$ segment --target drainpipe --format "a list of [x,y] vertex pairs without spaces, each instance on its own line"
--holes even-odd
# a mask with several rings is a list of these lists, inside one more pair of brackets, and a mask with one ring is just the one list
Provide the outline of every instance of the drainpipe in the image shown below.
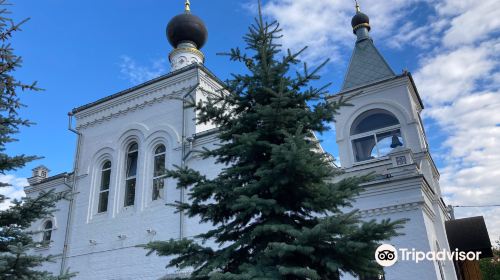
[[66,269],[66,262],[68,251],[68,246],[70,239],[69,237],[71,224],[72,224],[73,212],[75,200],[74,196],[76,192],[76,180],[78,169],[78,163],[80,154],[80,150],[82,139],[82,134],[78,131],[72,127],[72,119],[73,115],[71,112],[67,114],[69,119],[68,122],[68,130],[76,134],[77,136],[77,145],[75,153],[75,157],[74,161],[73,170],[72,182],[70,184],[71,190],[71,194],[69,198],[69,207],[66,226],[65,233],[65,237],[62,256],[61,263],[60,274],[65,273]]
[[[186,100],[191,94],[196,91],[200,84],[200,80],[199,69],[197,69],[197,84],[187,93],[183,96],[182,101],[182,124],[181,143],[182,147],[181,152],[181,168],[186,167],[186,160],[187,154],[186,141],[190,142],[190,150],[192,147],[192,141],[195,139],[191,137],[186,137],[186,117],[185,108],[187,103]],[[184,211],[179,211],[179,239],[184,239],[184,222],[185,216]],[[184,204],[185,189],[183,186],[180,190],[180,202]]]

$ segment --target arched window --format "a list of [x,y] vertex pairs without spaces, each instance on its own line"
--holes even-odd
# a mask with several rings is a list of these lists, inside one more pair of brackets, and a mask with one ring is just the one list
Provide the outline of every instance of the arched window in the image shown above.
[[43,224],[43,226],[42,233],[43,231],[42,239],[42,243],[44,243],[44,245],[48,245],[50,243],[51,239],[52,232],[53,228],[53,223],[50,219]]
[[134,142],[129,145],[127,152],[126,169],[125,195],[124,198],[124,206],[130,206],[134,205],[135,201],[135,196],[136,182],[137,172],[138,150],[138,144]]
[[166,154],[166,150],[165,145],[161,144],[156,147],[154,154],[154,161],[153,176],[152,197],[152,201],[164,198],[163,197],[164,183],[164,176],[163,178],[165,167]]
[[108,161],[104,162],[101,169],[100,178],[99,200],[98,205],[98,213],[102,213],[107,211],[108,206],[109,194],[110,183],[111,171],[111,161]]
[[388,154],[393,149],[400,146],[403,146],[403,139],[401,135],[400,126],[399,122],[393,114],[385,110],[379,109],[373,109],[362,114],[355,120],[351,129],[351,138],[355,159],[358,162],[380,157]]

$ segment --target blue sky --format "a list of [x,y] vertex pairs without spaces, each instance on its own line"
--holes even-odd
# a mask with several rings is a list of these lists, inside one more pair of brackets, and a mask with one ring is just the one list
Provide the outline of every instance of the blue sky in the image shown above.
[[[500,10],[500,2],[493,0],[476,1],[466,0],[361,0],[361,9],[370,16],[373,36],[376,45],[397,74],[406,69],[412,72],[425,105],[424,118],[432,154],[441,171],[441,184],[447,202],[457,205],[474,205],[497,204],[500,199],[500,151],[500,102],[499,87],[500,19],[494,12]],[[55,174],[71,170],[76,138],[67,128],[67,113],[73,108],[114,93],[169,71],[167,55],[171,49],[165,37],[165,27],[169,20],[183,10],[183,0],[167,1],[154,0],[132,1],[117,0],[97,1],[30,0],[20,1],[11,0],[15,5],[11,7],[15,20],[32,17],[12,42],[17,54],[24,57],[24,66],[15,74],[25,81],[37,80],[45,92],[23,94],[22,99],[27,106],[20,114],[38,123],[34,127],[24,128],[18,136],[20,141],[7,146],[11,154],[36,154],[46,158],[29,164],[25,168],[4,176],[0,180],[11,182],[16,186],[7,192],[13,197],[21,195],[20,187],[30,175],[33,167],[44,163]],[[331,61],[322,72],[322,83],[334,82],[330,89],[333,94],[339,89],[355,40],[350,25],[350,19],[354,12],[353,2],[346,0],[264,0],[264,12],[267,18],[279,20],[284,30],[283,44],[295,51],[306,45],[310,47],[303,59],[313,65],[330,57]],[[223,79],[228,78],[230,73],[241,71],[239,65],[215,54],[244,44],[241,38],[255,15],[255,1],[192,0],[192,11],[205,21],[209,31],[209,39],[203,51],[206,56],[206,66]],[[500,210],[496,208],[464,208],[457,211],[458,216],[485,215],[493,239],[500,237]],[[322,136],[325,149],[335,155],[334,131]]]

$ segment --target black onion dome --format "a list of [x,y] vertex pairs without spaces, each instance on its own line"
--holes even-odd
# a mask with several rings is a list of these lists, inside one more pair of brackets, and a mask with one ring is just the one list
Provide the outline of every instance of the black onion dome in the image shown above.
[[180,42],[189,41],[195,43],[198,49],[201,49],[206,42],[208,37],[208,32],[204,23],[200,18],[196,16],[189,13],[185,13],[176,16],[168,23],[166,32],[170,44],[175,48],[177,47]]
[[363,26],[370,30],[369,21],[369,17],[365,14],[359,11],[357,11],[355,16],[352,17],[351,23],[353,30],[354,34],[358,28]]

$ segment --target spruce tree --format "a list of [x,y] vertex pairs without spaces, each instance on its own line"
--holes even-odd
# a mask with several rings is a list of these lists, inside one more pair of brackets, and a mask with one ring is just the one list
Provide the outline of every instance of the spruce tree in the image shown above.
[[[28,231],[30,224],[36,220],[50,216],[54,210],[55,204],[58,198],[52,191],[41,193],[39,197],[32,199],[15,200],[10,208],[0,212],[0,279],[16,280],[21,279],[25,280],[30,279],[68,279],[71,275],[67,273],[61,276],[54,276],[50,273],[41,271],[40,267],[44,262],[52,261],[54,256],[43,256],[34,254],[33,249],[40,243],[34,241],[32,237],[34,233]],[[12,156],[7,154],[6,145],[17,140],[12,136],[18,132],[20,127],[32,125],[30,121],[20,117],[17,112],[24,105],[20,102],[19,93],[25,91],[36,91],[40,90],[35,83],[27,84],[20,81],[13,76],[15,72],[21,65],[22,61],[21,57],[15,54],[9,42],[15,32],[20,31],[21,25],[25,23],[27,19],[16,24],[8,17],[9,12],[5,7],[9,4],[4,0],[0,0],[0,134],[0,175],[23,167],[27,163],[37,158],[33,156],[19,155]],[[6,202],[7,197],[0,195],[0,204]],[[0,183],[0,187],[8,187],[8,184]]]
[[492,248],[493,256],[492,258],[485,258],[480,260],[479,263],[481,272],[483,279],[490,280],[488,279],[495,280],[500,280],[500,239],[495,242],[495,244]]
[[[194,270],[188,279],[338,279],[340,274],[371,275],[378,273],[380,269],[374,261],[374,251],[380,242],[396,235],[403,221],[363,221],[357,211],[351,208],[352,201],[362,190],[360,184],[369,180],[369,176],[336,179],[341,173],[322,150],[314,134],[327,131],[340,106],[348,105],[345,101],[329,102],[326,89],[329,85],[319,88],[311,87],[311,81],[319,79],[318,72],[325,63],[310,72],[305,63],[302,71],[291,74],[301,63],[298,58],[305,48],[297,53],[288,52],[283,56],[278,42],[281,31],[277,22],[264,22],[259,5],[259,16],[244,37],[247,46],[244,52],[237,48],[225,54],[233,61],[244,63],[248,72],[234,75],[223,91],[208,94],[208,101],[196,105],[200,123],[214,123],[218,128],[219,147],[201,152],[204,158],[212,157],[224,168],[216,178],[210,179],[198,172],[187,167],[167,171],[165,176],[177,179],[179,188],[187,188],[189,197],[189,202],[175,204],[178,210],[213,225],[213,229],[190,239],[151,242],[143,247],[161,256],[174,256],[167,266]],[[207,246],[208,241],[217,246]]]

